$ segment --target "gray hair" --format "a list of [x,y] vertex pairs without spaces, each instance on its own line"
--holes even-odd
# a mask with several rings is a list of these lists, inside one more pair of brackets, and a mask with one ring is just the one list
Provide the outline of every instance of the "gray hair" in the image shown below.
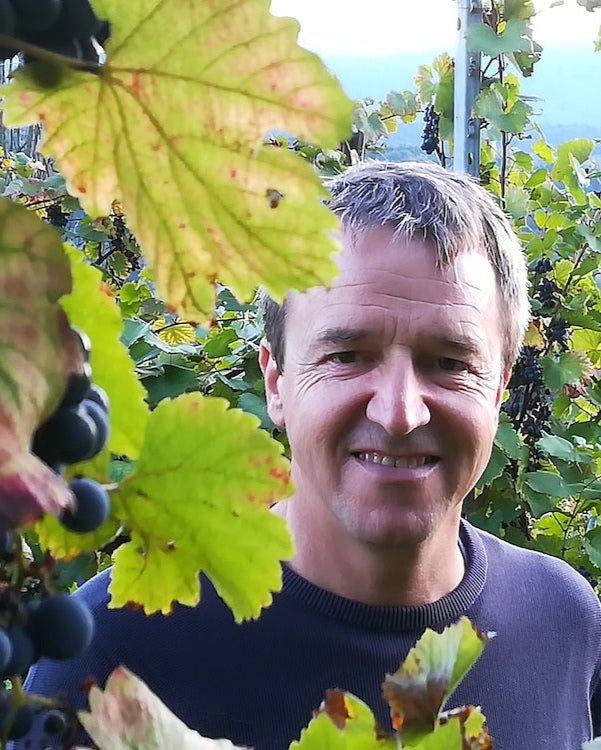
[[[392,227],[395,235],[410,238],[416,235],[433,244],[438,265],[451,265],[462,252],[483,248],[495,272],[501,300],[501,309],[506,311],[500,322],[503,333],[503,366],[510,367],[518,356],[530,318],[526,259],[518,239],[508,219],[489,193],[470,177],[447,170],[432,162],[394,162],[371,161],[347,169],[344,173],[325,182],[332,196],[327,202],[328,207],[339,217],[345,234],[352,237],[375,227]],[[284,354],[285,301],[281,306],[264,293],[261,297],[266,335],[279,370],[283,370]]]

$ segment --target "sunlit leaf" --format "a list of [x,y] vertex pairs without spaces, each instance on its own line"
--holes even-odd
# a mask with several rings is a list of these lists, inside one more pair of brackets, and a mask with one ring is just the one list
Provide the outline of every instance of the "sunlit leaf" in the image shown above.
[[590,156],[595,145],[593,141],[589,139],[575,139],[560,145],[557,150],[557,158],[551,174],[554,180],[563,182],[570,193],[580,202],[584,202],[586,198],[585,194],[580,185],[574,169],[575,164],[579,165],[585,162]]
[[104,691],[94,685],[89,692],[90,711],[78,711],[78,718],[96,745],[102,750],[235,750],[235,746],[227,739],[214,740],[203,737],[186,726],[148,687],[145,683],[124,667],[117,667],[108,678]]
[[38,518],[43,512],[58,513],[73,501],[63,480],[29,452],[32,435],[36,429],[56,408],[64,390],[68,374],[83,366],[81,349],[58,302],[61,296],[69,291],[71,283],[68,261],[64,254],[59,234],[27,210],[3,198],[0,202],[0,377],[0,526],[13,527]]
[[485,645],[494,634],[484,634],[477,630],[464,616],[456,623],[448,627],[441,633],[428,629],[412,649],[397,672],[387,675],[382,687],[385,700],[390,704],[393,727],[416,734],[425,733],[433,729],[443,705],[481,653]]
[[299,740],[291,743],[290,750],[396,750],[398,745],[392,736],[379,730],[372,712],[365,704],[353,695],[337,690],[328,690],[324,702],[314,718],[302,732]]
[[114,514],[125,522],[131,533],[131,542],[117,549],[111,587],[111,606],[118,607],[132,601],[140,603],[148,614],[158,610],[168,614],[175,600],[193,607],[200,599],[199,570],[205,571],[238,620],[256,617],[271,601],[271,593],[281,588],[280,560],[289,558],[292,553],[291,540],[283,519],[270,512],[269,505],[290,493],[288,462],[281,454],[282,446],[258,428],[258,418],[237,410],[228,410],[226,400],[191,393],[170,401],[162,401],[152,413],[141,452],[134,471],[112,495]]
[[528,117],[532,111],[531,107],[521,100],[517,100],[511,107],[506,107],[503,97],[497,88],[491,87],[479,93],[474,105],[474,112],[476,116],[486,119],[496,130],[512,133],[519,133],[523,131],[526,125]]
[[54,157],[70,188],[90,217],[109,215],[113,200],[118,198],[153,270],[159,289],[171,306],[191,320],[209,316],[214,297],[213,278],[232,286],[240,300],[249,299],[259,281],[280,300],[289,288],[303,288],[331,280],[337,269],[330,255],[337,248],[328,231],[337,228],[337,219],[319,202],[326,194],[312,166],[285,148],[263,145],[264,137],[275,128],[332,148],[350,135],[352,104],[317,56],[297,46],[298,21],[269,15],[268,0],[219,0],[124,3],[119,0],[97,0],[95,11],[111,21],[112,36],[107,43],[107,63],[97,74],[64,69],[60,86],[51,90],[39,88],[25,66],[3,90],[5,123],[16,126],[44,120],[43,153]]

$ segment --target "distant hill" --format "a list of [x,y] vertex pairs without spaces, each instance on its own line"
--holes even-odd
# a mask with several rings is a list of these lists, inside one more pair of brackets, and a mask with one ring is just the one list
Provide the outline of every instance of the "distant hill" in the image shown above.
[[[533,76],[522,80],[522,90],[524,94],[541,98],[530,102],[537,114],[537,121],[549,142],[555,145],[576,137],[601,138],[601,97],[598,92],[601,79],[601,52],[594,53],[592,42],[585,47],[548,48],[543,51],[541,60],[535,67]],[[371,97],[378,101],[383,100],[390,90],[412,89],[414,73],[420,64],[429,64],[439,52],[434,51],[429,53],[415,53],[378,58],[348,57],[324,57],[325,62],[338,77],[350,97],[358,99]],[[422,124],[417,122],[412,125],[402,127],[397,135],[392,137],[389,142],[392,147],[404,144],[419,145]]]

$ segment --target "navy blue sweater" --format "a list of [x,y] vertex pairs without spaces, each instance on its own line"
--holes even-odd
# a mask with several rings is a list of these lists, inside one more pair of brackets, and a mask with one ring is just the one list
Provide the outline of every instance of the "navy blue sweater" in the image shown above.
[[[580,750],[581,744],[592,736],[591,709],[597,734],[601,716],[601,609],[589,584],[561,560],[512,546],[463,522],[460,535],[467,555],[467,573],[457,589],[433,604],[406,608],[368,606],[323,591],[284,566],[284,589],[258,620],[239,625],[205,578],[199,607],[177,606],[172,616],[146,616],[138,610],[107,610],[109,571],[94,578],[76,593],[93,607],[98,631],[92,645],[80,658],[66,662],[41,661],[29,674],[28,691],[49,695],[63,692],[71,702],[84,708],[87,699],[80,687],[86,677],[93,674],[101,684],[116,665],[124,664],[145,681],[182,720],[208,737],[222,737],[263,750],[285,750],[311,718],[328,688],[344,688],[370,704],[382,726],[390,727],[389,711],[380,694],[384,673],[395,671],[426,627],[441,629],[465,614],[481,629],[498,633],[448,703],[448,708],[468,703],[482,706],[497,750]],[[30,737],[35,748],[42,737]]]

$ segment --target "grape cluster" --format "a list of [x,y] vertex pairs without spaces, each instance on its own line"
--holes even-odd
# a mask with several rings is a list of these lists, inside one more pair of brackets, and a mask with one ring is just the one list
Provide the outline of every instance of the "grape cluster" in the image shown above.
[[103,61],[104,53],[102,46],[110,34],[110,27],[107,21],[99,19],[95,14],[88,0],[0,0],[0,33],[5,37],[10,38],[10,44],[4,42],[0,50],[0,59],[7,59],[24,50],[29,59],[37,57],[34,50],[37,48],[81,62],[86,61],[92,70]]
[[[64,464],[73,464],[92,458],[102,451],[107,442],[109,434],[108,412],[109,408],[108,398],[104,390],[91,382],[91,367],[89,361],[91,345],[89,339],[83,332],[73,329],[79,340],[84,359],[84,366],[81,371],[70,375],[64,395],[58,408],[35,432],[32,444],[32,452],[60,474]],[[74,507],[64,512],[58,520],[68,529],[80,533],[86,533],[96,530],[107,518],[110,511],[110,503],[107,491],[98,482],[85,478],[75,478],[69,485],[74,497]]]
[[59,229],[64,229],[67,225],[70,217],[63,210],[60,201],[54,201],[46,207],[46,217],[51,225]]
[[127,227],[123,216],[116,214],[112,216],[112,230],[110,238],[111,251],[123,253],[128,262],[129,269],[132,273],[141,269],[141,254],[138,249],[135,240],[133,236]]
[[553,267],[551,262],[549,258],[545,257],[541,257],[536,261],[532,267],[532,271],[536,274],[542,274],[551,272]]
[[548,308],[554,306],[557,302],[561,291],[555,282],[545,277],[540,280],[535,289],[534,298],[539,301],[543,308]]
[[421,149],[428,154],[431,154],[439,148],[439,124],[440,116],[434,110],[433,105],[428,105],[424,111],[424,128],[422,136],[422,140]]
[[509,416],[516,430],[520,431],[523,435],[525,444],[529,447],[529,470],[537,470],[544,455],[537,447],[536,443],[542,436],[550,421],[552,400],[550,391],[544,384],[543,369],[539,361],[540,350],[531,346],[524,346],[514,366],[511,378],[508,385],[509,395],[502,408]]
[[590,584],[594,588],[596,588],[598,584],[598,580],[593,577],[588,569],[581,565],[578,567],[578,571]]
[[549,322],[546,327],[546,338],[549,343],[557,343],[561,349],[566,349],[568,344],[569,330],[569,324],[565,319],[559,316],[554,316]]

